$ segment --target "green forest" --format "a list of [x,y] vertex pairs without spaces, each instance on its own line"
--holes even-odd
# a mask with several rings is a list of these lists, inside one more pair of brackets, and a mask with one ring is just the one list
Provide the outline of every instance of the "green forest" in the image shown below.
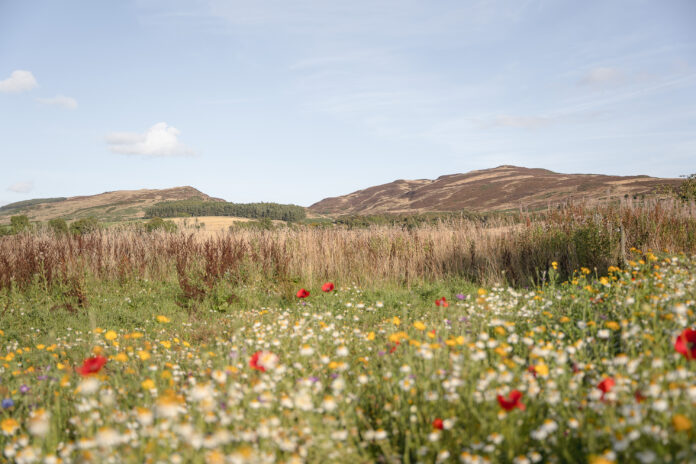
[[145,209],[146,217],[150,218],[159,217],[163,218],[197,216],[229,216],[259,219],[267,219],[288,221],[292,222],[302,220],[307,216],[305,210],[302,206],[271,203],[239,203],[204,201],[193,199],[189,200],[170,201],[158,203]]

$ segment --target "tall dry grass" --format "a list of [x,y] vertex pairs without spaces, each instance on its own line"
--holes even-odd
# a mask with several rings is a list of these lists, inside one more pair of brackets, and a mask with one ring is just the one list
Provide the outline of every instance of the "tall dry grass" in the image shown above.
[[604,272],[609,265],[620,264],[620,227],[624,228],[628,247],[696,253],[696,207],[675,202],[627,202],[603,206],[569,205],[537,215],[494,219],[490,221],[455,220],[409,229],[398,227],[375,227],[364,229],[294,227],[266,231],[247,229],[231,231],[214,237],[191,234],[148,233],[134,230],[103,230],[83,236],[58,236],[45,231],[3,237],[0,241],[0,288],[23,287],[35,282],[49,285],[77,282],[85,278],[128,280],[134,278],[176,280],[187,298],[200,298],[221,279],[244,285],[264,283],[275,285],[291,282],[314,282],[326,279],[362,283],[394,282],[404,284],[425,280],[459,277],[485,283],[506,281],[517,286],[535,283],[541,271],[548,269],[552,261],[558,262],[563,273],[585,266]]

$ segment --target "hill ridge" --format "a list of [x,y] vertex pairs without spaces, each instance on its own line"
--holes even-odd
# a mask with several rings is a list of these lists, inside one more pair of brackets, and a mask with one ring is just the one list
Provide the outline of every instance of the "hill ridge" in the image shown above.
[[69,197],[28,200],[13,203],[0,207],[0,223],[7,223],[12,215],[25,214],[33,221],[44,221],[59,217],[68,220],[77,219],[89,216],[93,216],[102,221],[119,221],[137,219],[144,217],[145,208],[163,201],[197,198],[209,201],[225,201],[218,198],[211,197],[190,186],[179,186],[165,189],[145,189],[108,191],[93,195],[81,195]]
[[571,174],[559,173],[543,168],[529,168],[510,165],[502,165],[494,168],[471,171],[467,173],[445,174],[434,179],[398,180],[366,188],[341,196],[326,198],[310,206],[309,210],[314,213],[339,215],[346,214],[414,213],[429,211],[449,211],[468,210],[477,211],[517,209],[521,206],[534,209],[571,200],[605,201],[609,198],[650,194],[662,185],[678,185],[682,179],[656,178],[643,175],[633,176],[619,176],[600,174]]

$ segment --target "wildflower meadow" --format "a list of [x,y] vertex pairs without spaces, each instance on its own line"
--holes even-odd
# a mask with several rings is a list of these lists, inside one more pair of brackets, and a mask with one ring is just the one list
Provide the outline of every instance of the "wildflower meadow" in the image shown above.
[[361,463],[451,463],[630,462],[696,462],[696,257],[689,254],[629,250],[625,265],[565,270],[552,260],[536,285],[482,284],[451,277],[420,282],[360,284],[334,279],[284,281],[288,296],[273,281],[237,283],[236,292],[220,298],[221,290],[213,286],[204,300],[194,299],[194,282],[166,281],[135,274],[102,280],[72,275],[50,286],[45,278],[10,286],[0,294],[1,325],[0,336],[0,451],[3,461],[22,463],[289,463],[312,462]]

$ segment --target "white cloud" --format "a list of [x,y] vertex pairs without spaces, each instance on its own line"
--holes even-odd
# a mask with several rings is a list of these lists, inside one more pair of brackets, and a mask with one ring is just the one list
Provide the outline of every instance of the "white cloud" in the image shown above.
[[57,95],[57,96],[49,98],[36,98],[37,102],[47,105],[53,105],[62,107],[71,110],[76,109],[78,105],[76,100],[73,98],[61,95]]
[[18,182],[8,187],[7,190],[17,193],[27,193],[33,190],[34,186],[34,181],[24,181],[22,182]]
[[150,128],[143,134],[128,132],[112,133],[106,136],[106,141],[109,146],[109,150],[115,153],[130,155],[140,155],[158,157],[187,156],[195,154],[192,150],[181,143],[178,139],[180,133],[178,129],[168,125],[164,122],[160,122]]
[[619,83],[624,80],[624,75],[622,71],[616,68],[610,67],[599,67],[589,70],[588,72],[580,81],[580,85],[593,86],[602,86]]
[[35,78],[31,72],[23,70],[14,70],[7,79],[0,81],[0,92],[11,93],[17,93],[30,90],[38,86],[38,84]]

